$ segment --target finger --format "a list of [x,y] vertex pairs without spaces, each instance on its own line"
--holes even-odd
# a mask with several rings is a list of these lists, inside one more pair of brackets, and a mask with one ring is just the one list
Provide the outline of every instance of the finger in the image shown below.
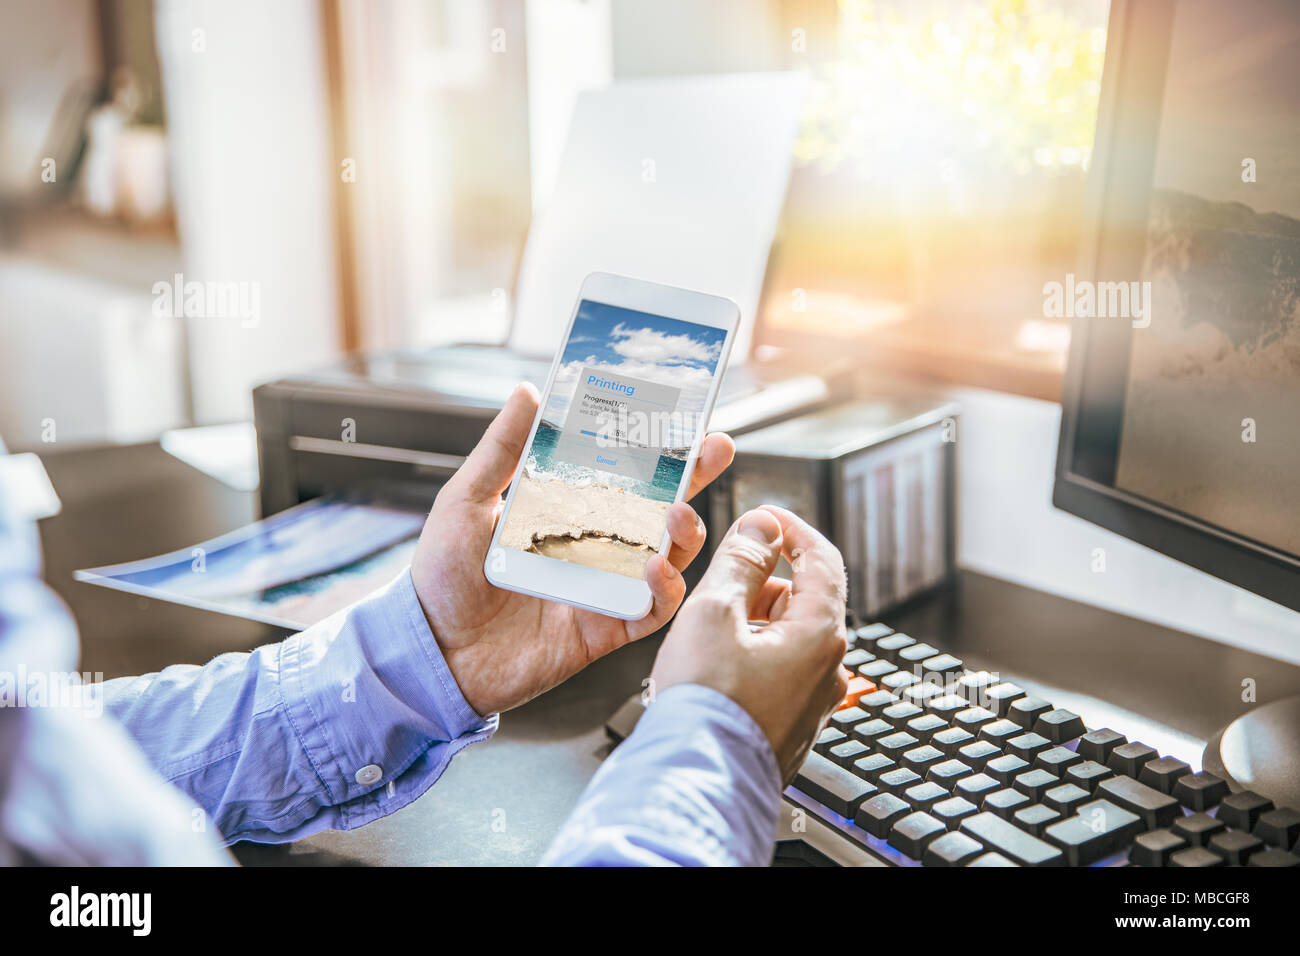
[[749,611],[749,621],[771,621],[779,618],[778,609],[783,607],[789,596],[791,584],[787,579],[772,577],[764,583],[758,594],[752,602]]
[[845,610],[847,585],[843,561],[838,549],[810,525],[788,510],[765,504],[761,509],[773,515],[780,523],[782,530],[783,552],[793,570],[791,591],[781,616],[782,620],[805,621],[814,629],[821,626],[827,617],[833,618],[842,627]]
[[695,593],[729,604],[737,605],[745,614],[775,568],[781,554],[783,536],[780,523],[773,515],[760,509],[744,513],[721,541]]
[[720,475],[732,462],[735,452],[734,442],[726,433],[716,432],[706,436],[701,445],[686,498],[691,499]]
[[706,532],[703,522],[690,506],[680,502],[675,504],[669,509],[667,524],[671,542],[667,557],[670,563],[679,571],[683,571],[698,554],[705,542]]
[[654,632],[670,620],[680,606],[685,596],[686,586],[682,576],[672,564],[661,555],[653,555],[647,563],[646,578],[652,597],[651,611],[644,617],[627,625],[628,639],[635,640]]
[[539,404],[539,393],[531,383],[522,383],[515,388],[501,410],[489,425],[485,433],[447,485],[466,499],[477,502],[494,502],[509,485],[529,435]]

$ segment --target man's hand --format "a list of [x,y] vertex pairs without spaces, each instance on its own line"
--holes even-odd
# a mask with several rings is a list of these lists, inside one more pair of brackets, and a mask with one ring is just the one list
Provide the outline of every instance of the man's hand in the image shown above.
[[[705,526],[688,504],[676,503],[668,511],[671,546],[667,556],[653,555],[647,563],[647,581],[654,601],[647,616],[632,623],[493,587],[485,578],[483,566],[507,488],[523,451],[540,399],[532,385],[521,385],[514,391],[467,460],[437,496],[412,560],[412,575],[417,595],[432,631],[466,700],[481,716],[514,708],[570,677],[592,661],[629,642],[653,632],[670,619],[684,598],[685,586],[681,573],[704,544]],[[711,434],[703,442],[687,497],[695,495],[731,463],[735,446],[725,434]]]
[[[792,780],[825,720],[843,698],[849,675],[841,662],[847,646],[845,627],[846,578],[842,557],[836,548],[812,527],[785,509],[768,506],[744,514],[723,539],[703,578],[678,615],[659,652],[652,674],[655,693],[679,683],[696,683],[715,688],[743,707],[764,731],[775,752],[784,783]],[[794,568],[793,582],[770,577],[782,553]],[[752,632],[748,620],[771,622]]]

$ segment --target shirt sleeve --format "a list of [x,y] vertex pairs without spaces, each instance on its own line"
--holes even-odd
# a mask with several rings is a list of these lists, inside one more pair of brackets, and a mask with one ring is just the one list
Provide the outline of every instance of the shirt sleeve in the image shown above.
[[408,568],[384,589],[298,634],[249,653],[226,653],[204,666],[180,665],[152,674],[104,683],[104,708],[126,728],[158,772],[206,810],[225,841],[289,842],[326,828],[352,829],[402,808],[423,794],[439,777],[457,751],[494,733],[498,717],[481,718],[467,703],[442,656],[419,605]]
[[670,687],[649,704],[633,733],[610,755],[595,776],[542,862],[549,865],[769,865],[775,847],[781,788],[777,761],[765,734],[743,708],[717,690],[687,683]]

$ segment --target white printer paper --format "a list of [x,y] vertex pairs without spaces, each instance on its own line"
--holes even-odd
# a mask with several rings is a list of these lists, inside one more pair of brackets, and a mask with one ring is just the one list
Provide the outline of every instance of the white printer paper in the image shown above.
[[584,277],[601,270],[732,298],[740,307],[742,322],[731,353],[732,362],[746,359],[768,258],[786,191],[804,95],[804,78],[798,73],[763,73],[630,80],[578,96],[555,191],[534,220],[522,262],[517,289],[517,309],[508,345],[526,354],[551,355],[557,347]]

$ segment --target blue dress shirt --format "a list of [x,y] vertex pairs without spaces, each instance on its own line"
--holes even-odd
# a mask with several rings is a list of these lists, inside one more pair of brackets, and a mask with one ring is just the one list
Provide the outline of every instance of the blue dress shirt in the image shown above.
[[[225,653],[204,666],[177,665],[152,674],[104,682],[78,707],[18,704],[17,683],[74,669],[77,633],[67,610],[40,581],[35,528],[14,518],[0,500],[0,862],[33,861],[60,864],[210,864],[231,862],[222,845],[238,840],[287,842],[327,828],[352,829],[404,807],[429,789],[459,750],[492,734],[499,719],[475,714],[458,687],[425,620],[407,570],[381,590],[299,634],[248,653]],[[760,727],[730,698],[700,685],[667,688],[648,708],[636,730],[601,767],[547,854],[546,862],[559,865],[766,864],[772,854],[780,787],[775,757]]]

